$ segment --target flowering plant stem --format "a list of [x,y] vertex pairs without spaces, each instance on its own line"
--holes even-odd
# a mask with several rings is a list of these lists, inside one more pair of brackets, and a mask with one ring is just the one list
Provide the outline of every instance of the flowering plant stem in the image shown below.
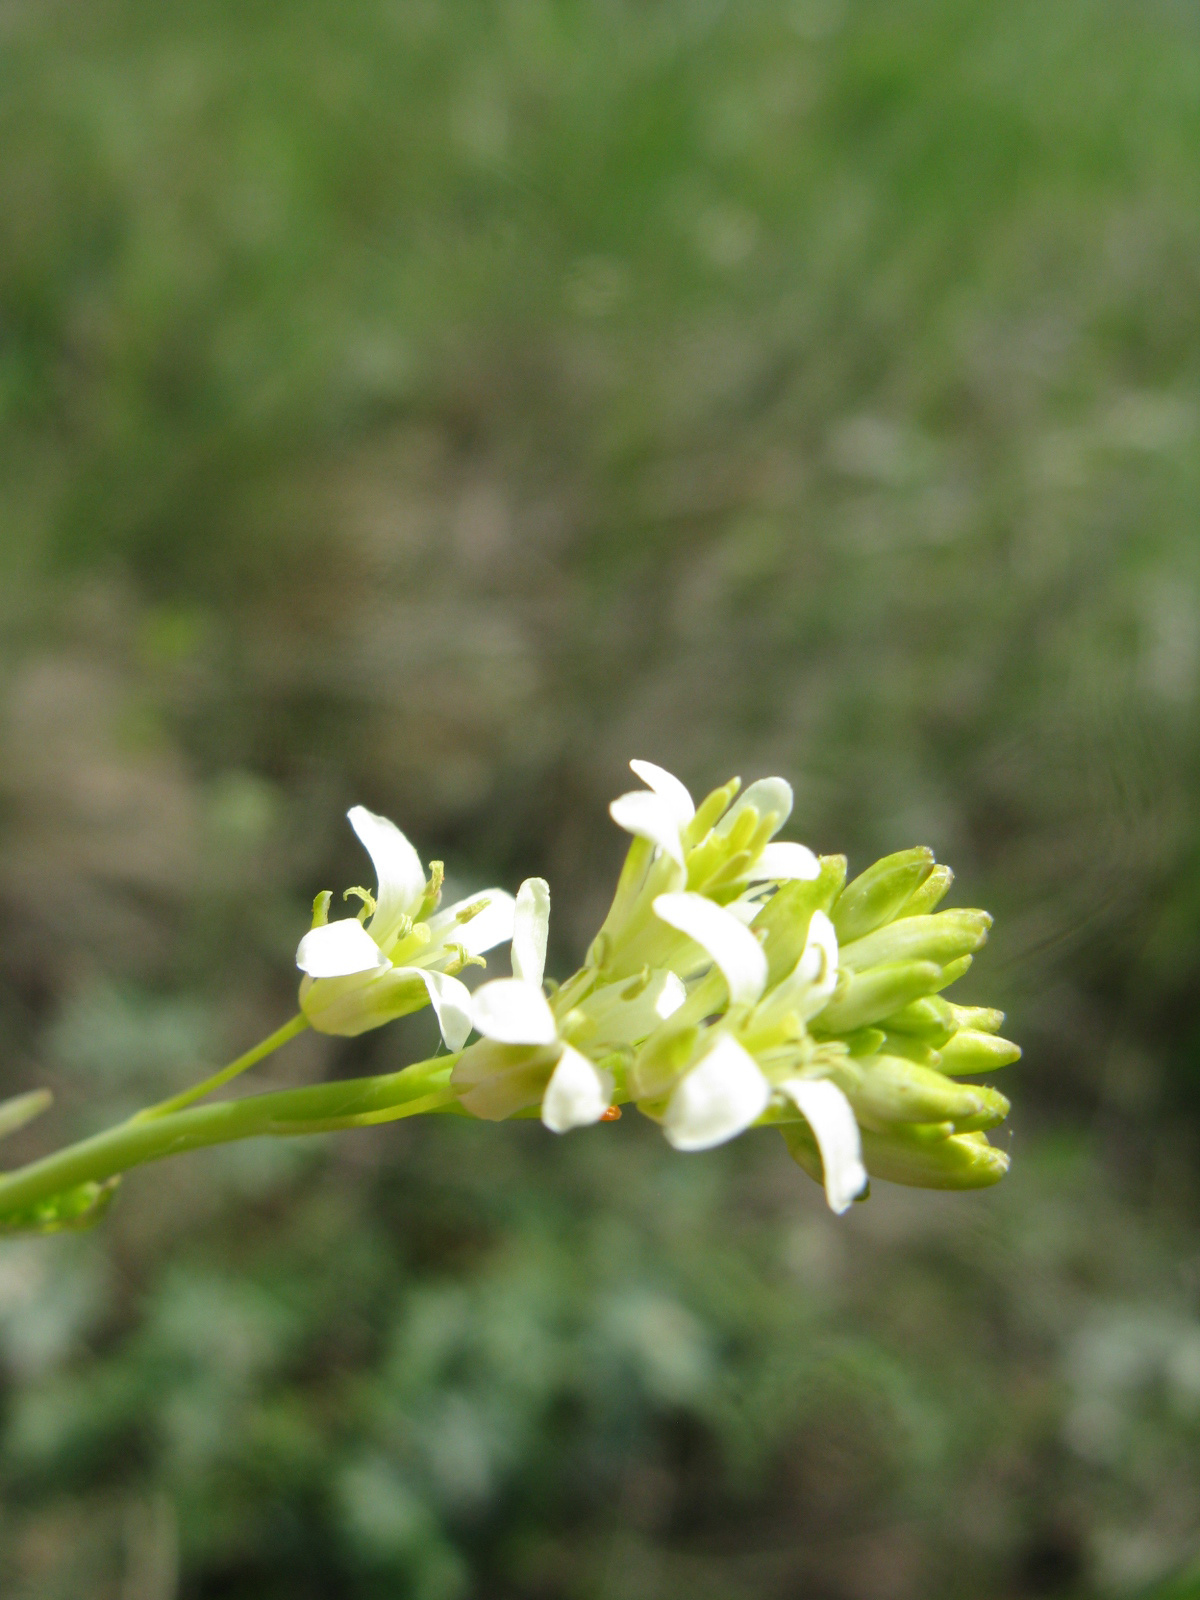
[[267,1093],[205,1106],[194,1106],[194,1100],[225,1083],[299,1033],[306,1023],[297,1017],[205,1082],[104,1132],[78,1142],[0,1178],[0,1227],[6,1217],[90,1182],[104,1183],[133,1167],[192,1149],[258,1136],[293,1136],[375,1124],[422,1113],[457,1109],[457,1098],[448,1081],[458,1055],[441,1054],[394,1073]]

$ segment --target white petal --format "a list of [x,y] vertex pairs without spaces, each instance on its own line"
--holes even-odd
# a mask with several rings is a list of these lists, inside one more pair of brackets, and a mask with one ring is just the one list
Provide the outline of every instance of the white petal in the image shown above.
[[722,1034],[715,1045],[675,1088],[667,1107],[663,1125],[667,1140],[679,1151],[697,1151],[710,1148],[732,1139],[754,1123],[770,1103],[770,1086],[752,1057],[731,1036]]
[[296,956],[296,966],[313,978],[335,978],[387,967],[390,963],[369,932],[354,918],[347,918],[313,929],[301,939]]
[[736,917],[704,896],[692,893],[658,895],[653,904],[657,916],[701,945],[720,969],[726,980],[732,1004],[753,1004],[764,991],[768,971],[766,957],[754,934]]
[[695,815],[695,807],[691,796],[685,785],[671,773],[651,762],[634,759],[629,764],[634,773],[666,803],[680,828],[685,828]]
[[377,878],[376,909],[371,922],[371,934],[381,946],[387,945],[405,917],[415,914],[424,896],[426,884],[425,874],[415,850],[404,834],[389,819],[375,814],[361,806],[355,806],[347,813],[352,827],[372,858]]
[[630,792],[612,801],[609,809],[613,820],[627,832],[650,841],[681,866],[685,863],[679,823],[670,805],[658,794],[644,790]]
[[781,777],[771,777],[754,782],[742,794],[717,825],[716,832],[721,835],[727,835],[735,824],[742,811],[753,806],[761,817],[774,812],[776,819],[771,833],[777,833],[789,817],[793,806],[793,792],[789,783]]
[[820,865],[818,859],[812,851],[799,843],[785,842],[771,842],[766,845],[747,876],[750,881],[779,880],[814,880],[820,875]]
[[796,970],[813,986],[813,993],[828,999],[836,986],[839,960],[837,935],[833,924],[824,912],[818,910],[813,912],[810,922],[804,951]]
[[[479,892],[440,911],[430,918],[429,923],[434,942],[460,945],[470,955],[480,955],[513,937],[515,901],[511,895],[499,888],[491,888]],[[487,904],[464,924],[457,921],[458,913],[485,900]]]
[[562,1134],[574,1128],[597,1123],[611,1104],[614,1085],[612,1074],[594,1065],[588,1058],[569,1046],[565,1046],[547,1086],[542,1102],[541,1120],[549,1130]]
[[[663,975],[661,987],[654,1001],[654,1012],[660,1020],[666,1020],[683,1005],[687,997],[686,985],[674,973],[668,972]],[[649,993],[656,986],[652,985],[647,988]]]
[[769,1027],[793,1011],[806,1023],[822,1010],[836,988],[838,972],[837,938],[832,924],[822,911],[812,914],[805,949],[790,974],[780,981],[763,1002],[757,1014],[763,1025]]
[[540,989],[518,979],[510,978],[493,980],[482,985],[473,995],[474,1023],[481,1035],[501,1043],[514,1044],[547,1045],[557,1041],[557,1028],[552,1011]]
[[547,945],[550,904],[549,886],[543,878],[529,878],[520,885],[515,903],[511,955],[513,976],[540,988],[543,980]]
[[866,1186],[868,1179],[861,1157],[861,1139],[853,1111],[846,1097],[836,1085],[827,1080],[794,1078],[784,1083],[783,1089],[809,1123],[821,1154],[827,1202],[836,1214],[844,1213]]
[[474,1025],[474,1019],[471,993],[461,981],[448,975],[431,970],[415,968],[398,968],[398,973],[411,972],[423,981],[436,1014],[443,1039],[448,1049],[454,1053],[462,1049]]

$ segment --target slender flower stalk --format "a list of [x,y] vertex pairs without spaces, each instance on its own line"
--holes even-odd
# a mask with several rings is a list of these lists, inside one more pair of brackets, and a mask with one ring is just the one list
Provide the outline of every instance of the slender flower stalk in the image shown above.
[[[609,911],[579,970],[559,986],[545,979],[551,896],[545,879],[527,878],[514,898],[498,888],[441,909],[442,866],[425,871],[408,839],[387,819],[355,806],[348,817],[375,868],[376,888],[345,891],[362,903],[358,916],[329,921],[330,892],[316,896],[312,927],[298,945],[300,1013],[213,1076],[106,1131],[0,1177],[0,1232],[89,1226],[105,1211],[125,1170],[188,1150],[251,1137],[297,1137],[437,1112],[496,1121],[535,1114],[556,1134],[615,1119],[628,1102],[661,1126],[668,1144],[680,1153],[706,1151],[758,1126],[779,1128],[795,1162],[824,1186],[829,1205],[838,1214],[867,1195],[870,1176],[929,1188],[976,1188],[999,1181],[1009,1158],[986,1138],[1010,1108],[997,1089],[967,1080],[1012,1063],[1021,1051],[999,1035],[1002,1012],[956,1005],[943,998],[985,941],[991,920],[982,910],[938,910],[953,875],[923,848],[887,856],[847,885],[845,860],[776,837],[792,813],[792,788],[778,776],[741,788],[734,778],[696,803],[680,780],[651,762],[630,763],[645,787],[615,799],[610,814],[632,838]],[[200,1104],[306,1028],[350,1037],[431,1004],[449,1053],[379,1076]],[[50,1095],[39,1090],[0,1105],[0,1138],[46,1110]],[[469,990],[458,975],[509,940],[511,972]]]

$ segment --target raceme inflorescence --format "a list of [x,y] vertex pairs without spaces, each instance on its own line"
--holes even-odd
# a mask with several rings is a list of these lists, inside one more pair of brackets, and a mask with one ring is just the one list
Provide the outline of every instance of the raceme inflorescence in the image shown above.
[[[253,1050],[201,1083],[105,1132],[0,1178],[0,1229],[50,1231],[96,1221],[128,1168],[198,1146],[262,1135],[285,1137],[442,1112],[493,1121],[536,1115],[556,1135],[618,1118],[627,1103],[660,1125],[667,1143],[681,1153],[708,1150],[759,1126],[778,1128],[794,1160],[820,1183],[835,1213],[867,1195],[870,1175],[920,1187],[966,1189],[991,1185],[1007,1172],[1008,1156],[987,1138],[1010,1110],[1003,1094],[972,1079],[1017,1060],[1019,1048],[999,1035],[1001,1011],[953,1004],[944,997],[986,940],[992,918],[981,910],[938,910],[953,878],[925,847],[891,854],[848,883],[846,860],[777,838],[792,810],[792,788],[780,777],[722,785],[696,805],[683,783],[659,766],[636,760],[630,765],[644,786],[613,800],[610,815],[632,838],[610,908],[579,969],[560,985],[545,977],[551,894],[545,879],[526,879],[515,896],[494,888],[443,908],[441,863],[425,868],[407,838],[391,821],[355,806],[348,818],[375,866],[376,887],[348,889],[360,911],[330,921],[331,892],[316,896],[312,927],[299,942],[300,1013]],[[210,1095],[304,1029],[354,1036],[427,1005],[434,1008],[445,1050],[400,1072],[220,1101]],[[0,1137],[44,1110],[50,1098],[40,1090],[0,1105]],[[488,977],[471,990],[459,975],[508,942],[512,976]]]

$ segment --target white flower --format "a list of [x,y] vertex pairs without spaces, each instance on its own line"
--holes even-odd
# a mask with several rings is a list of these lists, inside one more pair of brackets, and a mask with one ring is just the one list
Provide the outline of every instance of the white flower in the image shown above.
[[[668,771],[647,761],[631,760],[631,769],[649,787],[617,797],[610,805],[610,813],[619,826],[636,837],[646,839],[679,868],[674,877],[679,888],[687,881],[688,829],[697,811],[688,789]],[[773,837],[787,821],[793,806],[793,789],[782,777],[772,777],[755,782],[734,802],[711,830],[717,840],[728,840],[743,818],[753,810],[758,819],[774,818],[765,837],[757,843],[753,858],[738,875],[738,879],[749,883],[817,878],[820,866],[813,852],[798,843],[774,842]]]
[[445,968],[457,969],[513,935],[514,901],[504,890],[494,888],[422,917],[436,901],[436,885],[428,884],[418,856],[404,834],[391,821],[356,805],[348,814],[351,825],[372,859],[378,884],[374,897],[364,896],[370,919],[348,918],[314,927],[299,943],[295,963],[306,975],[300,987],[300,1005],[314,1030],[331,1034],[355,1035],[432,1002],[448,1049],[461,1050],[473,1024],[469,990]]
[[[508,1115],[530,1101],[537,1104],[539,1074],[552,1067],[540,1096],[542,1122],[558,1134],[599,1121],[613,1101],[614,1076],[561,1036],[559,1024],[542,988],[549,919],[549,891],[544,879],[528,879],[521,886],[516,899],[512,948],[513,977],[483,983],[472,998],[474,1024],[483,1039],[503,1047],[528,1047],[497,1058],[484,1049],[475,1063],[464,1058],[456,1072],[459,1083],[466,1086],[464,1100],[485,1115]],[[684,985],[673,973],[663,972],[644,980],[607,986],[585,997],[570,1015],[589,1048],[602,1055],[625,1044],[639,1042],[685,1001]]]
[[[835,1212],[843,1212],[866,1185],[859,1131],[851,1105],[841,1090],[827,1079],[792,1073],[780,1082],[774,1081],[733,1031],[718,1027],[714,1041],[672,1090],[662,1117],[667,1140],[682,1152],[708,1149],[732,1139],[756,1122],[773,1102],[787,1097],[810,1124],[822,1155],[828,1203]],[[697,894],[666,894],[654,900],[655,915],[688,936],[719,969],[727,984],[730,1008],[742,1008],[732,1021],[747,1041],[788,1041],[825,1005],[836,987],[838,960],[836,933],[828,917],[818,909],[811,917],[805,947],[793,971],[763,998],[768,975],[766,958],[753,933],[735,915]]]

